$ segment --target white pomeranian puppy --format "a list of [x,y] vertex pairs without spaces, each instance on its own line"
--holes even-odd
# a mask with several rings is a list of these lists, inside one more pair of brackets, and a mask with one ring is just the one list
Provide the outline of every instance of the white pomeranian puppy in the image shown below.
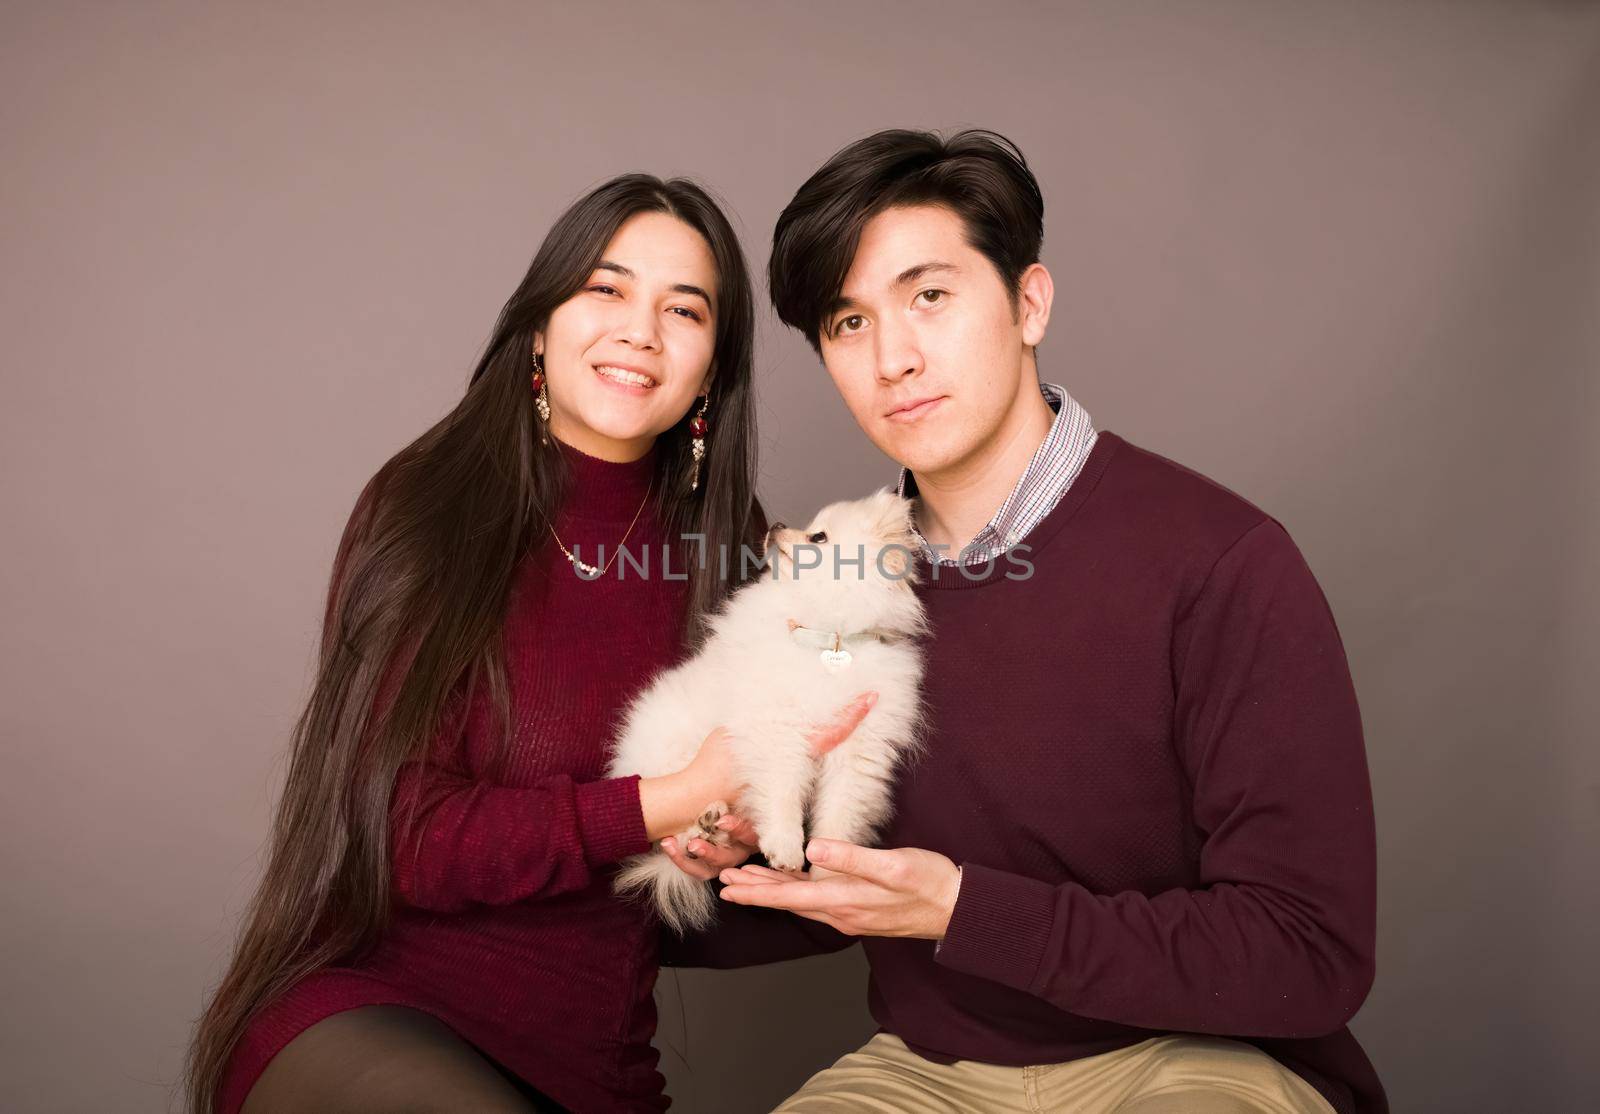
[[[913,749],[920,733],[922,656],[917,640],[927,631],[923,607],[915,592],[910,503],[886,489],[864,498],[824,507],[803,531],[776,525],[767,533],[766,565],[759,579],[736,591],[710,622],[710,635],[696,656],[658,677],[628,710],[614,748],[608,776],[662,777],[687,767],[706,736],[719,724],[728,728],[743,789],[737,807],[759,832],[760,850],[776,870],[799,870],[809,835],[868,844],[889,816],[891,784],[898,761]],[[707,927],[715,918],[712,886],[683,873],[657,845],[654,851],[628,859],[613,882],[616,891],[650,898],[664,922],[679,932]],[[878,691],[878,701],[849,738],[818,760],[811,756],[808,735],[858,693]],[[714,824],[729,809],[725,802],[709,802],[697,825],[677,838],[682,847],[694,836],[724,846],[729,837]]]

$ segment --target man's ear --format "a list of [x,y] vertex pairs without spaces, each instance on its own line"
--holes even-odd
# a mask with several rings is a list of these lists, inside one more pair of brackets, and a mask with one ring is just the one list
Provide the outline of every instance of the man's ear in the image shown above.
[[1043,341],[1046,332],[1053,300],[1053,281],[1047,269],[1040,263],[1033,263],[1020,275],[1018,291],[1018,313],[1022,330],[1023,345],[1034,347]]

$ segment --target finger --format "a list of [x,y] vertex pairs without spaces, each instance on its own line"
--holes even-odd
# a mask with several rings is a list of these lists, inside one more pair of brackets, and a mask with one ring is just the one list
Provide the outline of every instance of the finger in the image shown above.
[[747,863],[741,868],[753,877],[765,881],[791,881],[796,880],[797,874],[780,870],[758,863]]
[[737,867],[749,857],[753,849],[741,844],[734,843],[724,847],[720,847],[697,838],[689,842],[687,850],[696,856],[696,862],[703,864],[712,871],[712,876],[724,869]]
[[744,866],[725,869],[718,875],[725,884],[769,884],[792,881],[793,877],[753,864],[745,864]]
[[806,856],[812,863],[824,865],[829,871],[850,875],[893,888],[898,883],[902,869],[902,857],[899,851],[869,848],[838,840],[812,839],[806,849]]
[[812,755],[819,758],[847,739],[870,711],[877,701],[878,695],[874,690],[860,694],[842,708],[833,721],[828,724],[815,728],[808,737]]
[[[781,896],[783,884],[747,885],[725,885],[719,893],[719,899],[741,905],[794,910],[794,906],[789,898]],[[780,895],[774,899],[773,894]]]
[[661,849],[680,870],[694,878],[705,881],[716,877],[719,868],[688,859],[674,837],[667,837],[660,842]]
[[738,904],[783,909],[796,912],[808,911],[834,913],[853,901],[847,888],[842,888],[834,883],[812,883],[792,880],[762,884],[743,884],[725,885],[719,894],[722,899]]
[[753,823],[749,820],[730,812],[717,821],[718,828],[729,833],[730,837],[736,841],[747,845],[753,848],[759,844],[759,835]]

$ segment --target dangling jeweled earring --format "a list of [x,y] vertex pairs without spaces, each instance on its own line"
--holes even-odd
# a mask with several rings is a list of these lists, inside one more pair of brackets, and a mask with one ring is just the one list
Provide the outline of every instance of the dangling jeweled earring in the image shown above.
[[691,477],[691,491],[697,491],[701,462],[705,453],[705,436],[709,428],[705,416],[709,401],[709,393],[702,396],[702,403],[697,414],[690,420],[689,429],[692,436],[691,449],[693,461]]
[[547,444],[549,439],[546,430],[551,414],[541,357],[537,351],[532,354],[533,370],[531,379],[532,387],[535,392],[535,403],[537,412],[542,423],[540,430],[541,442]]

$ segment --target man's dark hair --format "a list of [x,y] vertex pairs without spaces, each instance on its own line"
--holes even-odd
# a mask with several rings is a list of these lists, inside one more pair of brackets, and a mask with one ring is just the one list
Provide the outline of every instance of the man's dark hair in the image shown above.
[[803,184],[777,220],[768,270],[770,296],[782,322],[802,332],[819,352],[819,333],[826,316],[834,309],[866,222],[888,208],[925,204],[945,206],[963,219],[968,243],[990,260],[1004,282],[1015,312],[1022,272],[1038,260],[1042,237],[1043,201],[1039,186],[1016,143],[992,131],[971,128],[944,139],[931,132],[894,129],[879,132],[842,148]]

